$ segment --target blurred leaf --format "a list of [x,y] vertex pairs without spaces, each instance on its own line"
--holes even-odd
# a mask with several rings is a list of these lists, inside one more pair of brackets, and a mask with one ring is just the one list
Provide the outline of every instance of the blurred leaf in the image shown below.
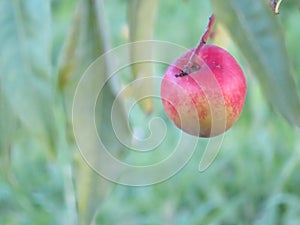
[[[8,104],[7,100],[3,94],[3,89],[1,86],[1,82],[0,85],[0,134],[1,132],[0,139],[0,155],[2,159],[7,158],[9,151],[9,149],[13,141],[13,137],[14,137],[17,124],[17,119],[14,114],[13,114],[9,104]],[[3,153],[5,156],[7,157],[3,157]]]
[[[18,121],[16,117],[13,113],[11,108],[7,101],[7,100],[3,94],[3,89],[0,82],[0,137],[0,178],[2,174],[6,177],[10,171],[11,161],[11,149],[14,138],[16,134],[17,125]],[[1,195],[0,193],[0,197],[1,199]]]
[[59,63],[58,85],[61,90],[66,86],[72,77],[71,78],[74,69],[76,66],[77,61],[76,54],[77,47],[79,40],[80,19],[82,15],[80,13],[79,7],[77,7],[76,11],[75,11],[71,27],[71,29],[66,39],[64,48]]
[[300,80],[300,60],[299,53],[300,49],[299,40],[298,36],[300,32],[300,26],[297,25],[298,19],[299,21],[300,14],[297,8],[295,7],[293,8],[288,6],[289,1],[285,1],[280,10],[280,14],[279,16],[281,21],[284,28],[284,30],[288,51],[290,55],[290,59],[294,69],[295,69],[296,77],[295,77],[297,80],[298,88],[299,90]]
[[96,172],[92,170],[82,158],[77,160],[79,170],[76,175],[76,183],[78,195],[77,201],[78,201],[79,220],[79,224],[84,225],[88,224],[92,224],[94,218],[101,203],[104,199],[110,192],[112,187],[112,183],[99,176]]
[[[73,20],[72,27],[66,40],[60,60],[59,71],[59,84],[64,96],[68,117],[71,118],[71,111],[74,94],[80,78],[92,63],[100,56],[110,49],[110,44],[106,26],[103,1],[99,0],[80,0],[77,5]],[[111,183],[107,181],[92,170],[83,159],[79,159],[76,168],[77,174],[76,179],[78,202],[79,224],[85,225],[91,223],[99,206],[111,188]],[[105,131],[99,133],[100,137],[104,143],[110,146],[110,150],[118,151],[124,148],[117,140],[111,128],[111,107],[116,97],[116,92],[121,90],[118,76],[108,81],[106,86],[102,91],[99,97],[101,100],[97,106],[97,111],[95,120],[101,131]],[[122,110],[123,102],[116,101],[120,108],[119,112],[118,123],[125,128],[125,135],[130,134],[125,117],[126,116]],[[96,146],[98,139],[94,138],[90,138],[85,141],[95,152],[95,161],[98,150]],[[107,79],[105,72],[99,74],[101,82]],[[87,113],[84,109],[81,116],[84,118],[88,117]],[[109,72],[109,66],[111,62],[107,61],[105,69]],[[83,130],[82,135],[86,136]],[[95,88],[91,86],[89,90]],[[101,90],[95,90],[97,93]]]
[[54,97],[52,77],[50,52],[51,50],[50,10],[50,0],[15,1],[7,0],[0,1],[0,27],[1,25],[0,36],[1,47],[0,56],[0,82],[3,89],[3,94],[13,113],[19,119],[29,132],[39,138],[45,139],[52,147],[55,137],[55,130],[53,126],[53,121],[52,108],[54,104]]
[[128,19],[130,31],[130,41],[134,41],[147,40],[153,38],[153,37],[155,22],[156,13],[158,4],[158,0],[154,0],[150,1],[146,0],[132,0],[128,1]]
[[231,38],[227,31],[221,23],[217,23],[216,26],[215,31],[213,33],[212,44],[215,45],[216,45],[225,49],[228,47],[231,41]]
[[283,1],[280,6],[279,10],[280,14],[282,9],[286,9],[291,10],[296,9],[298,8],[299,10],[300,4],[298,0],[290,0],[288,1]]
[[[130,42],[145,40],[149,40],[153,38],[153,34],[154,30],[156,13],[157,10],[158,0],[130,0],[128,3],[128,12],[129,32]],[[153,98],[147,98],[140,100],[140,98],[146,97],[152,94],[154,88],[152,83],[147,82],[141,78],[134,88],[133,95],[138,100],[140,105],[145,112],[149,114],[153,111]],[[152,76],[154,72],[153,69],[153,63],[149,62],[140,63],[135,64],[131,65],[132,74],[134,79]],[[135,44],[131,51],[131,60],[133,61],[147,59],[151,58],[152,53],[151,48],[146,48],[146,46],[141,46],[140,48]]]
[[64,90],[65,95],[69,90],[72,99],[77,83],[87,67],[108,48],[107,42],[103,40],[104,36],[99,36],[99,32],[103,31],[98,25],[96,16],[93,9],[87,7],[92,4],[95,4],[93,0],[88,0],[89,3],[79,0],[73,18],[72,25],[64,44],[64,47],[60,56],[59,69],[59,86]]
[[292,124],[300,127],[300,103],[288,56],[282,31],[283,28],[279,25],[278,19],[272,12],[265,0],[253,1],[249,0],[241,1],[237,0],[225,1],[220,1],[212,0],[212,6],[218,20],[225,25],[234,40],[246,58],[252,69],[259,81],[267,98],[275,109],[279,112]]

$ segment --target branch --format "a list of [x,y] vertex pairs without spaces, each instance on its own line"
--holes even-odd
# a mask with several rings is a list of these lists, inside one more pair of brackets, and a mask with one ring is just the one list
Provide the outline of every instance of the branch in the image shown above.
[[278,0],[278,2],[275,0],[270,0],[270,4],[275,14],[279,14],[279,10],[280,4],[281,4],[283,0]]
[[214,15],[211,15],[209,19],[209,22],[207,26],[206,30],[200,40],[193,52],[188,62],[185,66],[183,71],[182,72],[183,75],[186,75],[196,71],[199,70],[200,67],[197,62],[197,58],[199,54],[201,49],[206,43],[212,31],[213,26],[215,22],[215,18]]

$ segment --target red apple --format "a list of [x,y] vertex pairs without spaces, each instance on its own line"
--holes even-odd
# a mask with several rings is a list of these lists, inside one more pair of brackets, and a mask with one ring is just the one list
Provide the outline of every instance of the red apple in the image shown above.
[[192,135],[203,137],[212,137],[223,133],[231,127],[236,122],[240,115],[243,108],[247,89],[244,75],[242,70],[236,60],[225,50],[219,47],[212,45],[204,45],[196,55],[196,59],[198,67],[194,72],[187,74],[183,72],[194,50],[192,49],[180,57],[171,65],[167,69],[163,77],[161,88],[161,96],[164,109],[169,118],[174,122],[177,127]]

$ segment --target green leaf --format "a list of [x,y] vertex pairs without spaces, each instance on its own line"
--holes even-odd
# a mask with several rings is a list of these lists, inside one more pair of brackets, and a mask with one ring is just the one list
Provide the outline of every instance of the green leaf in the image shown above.
[[72,75],[74,75],[74,69],[76,69],[76,64],[78,63],[76,55],[77,46],[79,43],[79,35],[77,35],[81,32],[79,30],[81,26],[80,25],[80,20],[82,16],[80,12],[79,5],[78,3],[78,6],[74,14],[73,20],[71,26],[71,28],[64,44],[64,46],[60,59],[58,72],[59,70],[58,77],[58,85],[60,90],[63,90],[73,78]]
[[[89,67],[97,58],[105,53],[111,46],[109,40],[104,14],[104,3],[100,0],[80,0],[77,5],[73,20],[72,27],[67,38],[61,55],[59,69],[59,84],[65,100],[68,118],[71,119],[73,98],[79,81]],[[87,165],[90,162],[85,162],[82,158],[76,161],[76,183],[77,187],[79,223],[83,225],[91,224],[99,206],[113,185],[101,177]],[[80,111],[80,118],[95,120],[100,130],[99,135],[102,141],[114,152],[118,152],[124,148],[117,140],[111,123],[111,108],[117,93],[122,88],[118,76],[113,79],[109,80],[99,96],[99,104],[97,104],[97,109],[96,118],[90,118],[87,110]],[[96,156],[98,152],[97,146],[98,136],[94,138],[90,137],[83,139],[92,150],[93,159],[97,160]],[[125,128],[124,132],[126,137],[130,134],[123,110],[118,110],[118,123]],[[105,71],[101,72],[101,70],[105,70],[109,71],[110,62],[106,61],[106,68],[99,69],[99,80],[104,81],[107,79]],[[99,92],[96,87],[90,85],[85,93],[90,93]],[[75,134],[83,137],[87,137],[84,129]],[[123,102],[117,100],[117,104],[122,107]],[[84,100],[86,102],[93,97],[91,96]],[[76,118],[75,124],[81,119]]]
[[12,143],[13,137],[15,134],[15,132],[17,124],[17,119],[14,115],[11,108],[7,101],[7,100],[3,94],[3,89],[0,84],[0,134],[1,132],[0,139],[0,153],[5,150],[6,151]]
[[3,89],[3,94],[13,113],[22,123],[27,130],[29,134],[34,134],[36,137],[47,140],[49,147],[54,143],[55,130],[53,126],[53,121],[52,108],[54,104],[54,89],[51,66],[51,40],[52,36],[50,27],[51,23],[50,4],[50,0],[32,0],[28,1],[12,0],[4,0],[0,2],[0,40],[1,44],[0,59],[0,82]]
[[79,221],[79,225],[92,224],[93,218],[94,218],[101,203],[110,192],[112,188],[112,184],[108,181],[101,177],[87,165],[87,163],[81,157],[77,162],[77,168],[78,168],[76,176],[77,196],[78,205]]
[[[129,38],[131,42],[139,41],[144,40],[149,40],[153,38],[153,34],[154,30],[156,13],[158,2],[158,0],[132,0],[128,2],[128,11],[129,33]],[[154,72],[153,63],[146,62],[144,63],[139,63],[131,65],[132,74],[134,79],[142,78],[152,76]],[[133,94],[136,99],[148,96],[152,94],[154,89],[153,84],[149,83],[148,79],[141,79],[135,84],[139,84],[134,87]],[[146,46],[140,48],[135,44],[131,51],[131,57],[132,61],[141,60],[144,58],[150,58],[152,53],[150,48],[146,48]],[[151,113],[153,110],[153,98],[146,98],[138,102],[139,104],[146,113]],[[148,82],[144,82],[147,80]]]
[[[94,0],[79,0],[77,3],[70,30],[66,37],[63,49],[60,54],[60,58],[58,68],[58,84],[64,97],[69,120],[71,120],[71,116],[72,102],[76,88],[80,79],[90,64],[106,51],[107,43],[103,40],[102,31],[102,26],[98,23],[96,6],[98,3]],[[98,4],[104,4],[100,0]]]
[[103,4],[101,0],[99,2],[92,0],[85,1],[83,0],[79,0],[76,6],[70,30],[66,38],[63,49],[61,53],[58,68],[58,85],[62,91],[64,96],[68,118],[70,119],[71,117],[72,102],[77,85],[79,80],[88,66],[102,54],[110,48],[107,36],[99,22],[104,23],[101,18],[97,18],[103,14],[97,15],[95,11],[97,11],[95,4],[99,5]]
[[1,173],[2,171],[6,173],[10,164],[10,152],[14,137],[16,133],[17,123],[18,122],[16,117],[13,113],[11,108],[7,101],[7,100],[3,94],[3,89],[1,86],[1,82],[0,85],[0,135],[0,169]]
[[279,112],[292,124],[300,127],[300,103],[294,79],[290,65],[288,53],[285,45],[285,41],[282,30],[284,28],[280,26],[278,19],[271,10],[266,1],[260,0],[256,1],[246,0],[242,1],[236,0],[223,1],[211,0],[214,11],[218,21],[224,24],[229,31],[233,39],[247,60],[254,74],[258,78],[265,95],[275,110]]

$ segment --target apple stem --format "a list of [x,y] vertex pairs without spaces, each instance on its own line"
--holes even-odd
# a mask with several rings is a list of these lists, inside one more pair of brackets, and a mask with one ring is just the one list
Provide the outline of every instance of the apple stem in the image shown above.
[[181,74],[187,75],[200,69],[200,66],[197,61],[197,58],[199,54],[201,49],[206,43],[212,31],[212,28],[215,22],[215,16],[212,14],[209,19],[209,22],[207,26],[206,30],[202,36],[200,40],[194,50],[188,62],[185,66],[184,69]]

